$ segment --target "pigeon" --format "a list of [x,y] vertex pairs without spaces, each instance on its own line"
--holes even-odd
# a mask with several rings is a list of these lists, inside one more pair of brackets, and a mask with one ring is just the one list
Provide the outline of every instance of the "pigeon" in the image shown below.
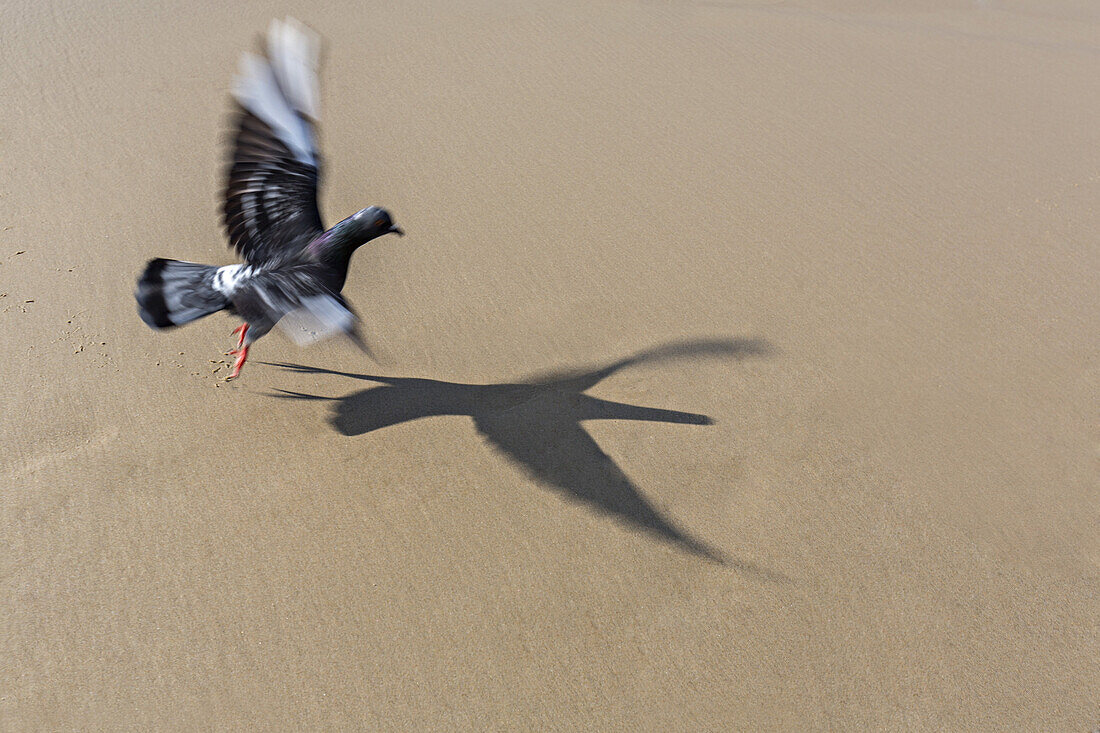
[[326,230],[322,223],[317,198],[321,162],[314,137],[319,108],[316,70],[320,43],[317,34],[291,18],[270,24],[263,55],[243,54],[232,91],[235,102],[235,128],[224,194],[223,219],[230,244],[245,262],[221,267],[161,258],[151,259],[138,279],[135,294],[141,319],[157,330],[179,326],[223,310],[244,320],[232,333],[238,336],[237,347],[229,352],[237,357],[228,379],[237,378],[248,356],[249,347],[277,324],[301,346],[341,332],[364,350],[368,350],[358,330],[358,316],[342,294],[352,254],[359,246],[388,233],[403,235],[385,209],[373,206],[362,209]]

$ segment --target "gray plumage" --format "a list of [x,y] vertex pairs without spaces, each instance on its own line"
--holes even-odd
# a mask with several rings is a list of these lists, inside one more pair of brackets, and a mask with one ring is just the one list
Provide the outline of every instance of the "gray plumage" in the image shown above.
[[316,68],[319,44],[317,36],[293,19],[270,24],[265,55],[244,54],[232,90],[236,103],[235,133],[225,188],[223,218],[230,244],[246,263],[220,267],[162,259],[151,260],[140,277],[135,295],[142,320],[158,330],[180,325],[224,309],[244,319],[236,375],[250,345],[278,324],[300,345],[337,333],[346,333],[361,345],[355,312],[340,293],[344,286],[352,253],[366,242],[388,233],[402,234],[384,209],[369,206],[325,231],[317,202],[321,165],[314,128],[318,115]]

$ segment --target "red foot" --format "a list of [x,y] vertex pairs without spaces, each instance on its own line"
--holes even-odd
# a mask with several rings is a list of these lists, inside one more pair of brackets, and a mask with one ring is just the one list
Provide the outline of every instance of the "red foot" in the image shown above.
[[242,367],[247,359],[249,347],[248,346],[244,346],[238,350],[234,350],[230,352],[238,355],[234,365],[233,371],[228,375],[227,379],[233,379],[239,376]]

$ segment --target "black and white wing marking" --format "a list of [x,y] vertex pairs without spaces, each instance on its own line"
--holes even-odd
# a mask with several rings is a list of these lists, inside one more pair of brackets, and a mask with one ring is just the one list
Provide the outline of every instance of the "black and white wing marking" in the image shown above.
[[327,288],[316,275],[311,265],[278,268],[251,273],[233,293],[233,302],[238,314],[257,329],[260,336],[277,323],[298,345],[307,345],[338,333],[344,333],[359,341],[357,330],[358,319],[345,299]]
[[293,19],[271,22],[264,57],[245,53],[232,89],[239,111],[224,198],[224,220],[231,246],[253,266],[285,259],[301,251],[307,243],[324,230],[317,202],[320,162],[315,143],[314,124],[318,117],[316,70],[319,44],[317,36]]

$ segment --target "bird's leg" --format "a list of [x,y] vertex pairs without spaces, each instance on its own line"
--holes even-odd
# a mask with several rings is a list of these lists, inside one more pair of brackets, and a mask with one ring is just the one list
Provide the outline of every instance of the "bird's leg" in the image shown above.
[[235,354],[240,350],[244,343],[245,337],[249,327],[248,323],[243,323],[231,332],[234,335],[239,334],[239,340],[236,349],[230,351],[229,354]]
[[233,379],[239,376],[240,371],[247,358],[249,347],[244,343],[249,326],[247,322],[242,324],[233,330],[232,334],[239,334],[238,346],[227,353],[230,355],[237,355],[232,372],[228,375],[227,379]]
[[233,351],[238,355],[234,365],[233,371],[228,375],[227,379],[233,379],[239,376],[240,371],[246,360],[247,359],[249,347],[247,346],[243,346],[238,350]]

